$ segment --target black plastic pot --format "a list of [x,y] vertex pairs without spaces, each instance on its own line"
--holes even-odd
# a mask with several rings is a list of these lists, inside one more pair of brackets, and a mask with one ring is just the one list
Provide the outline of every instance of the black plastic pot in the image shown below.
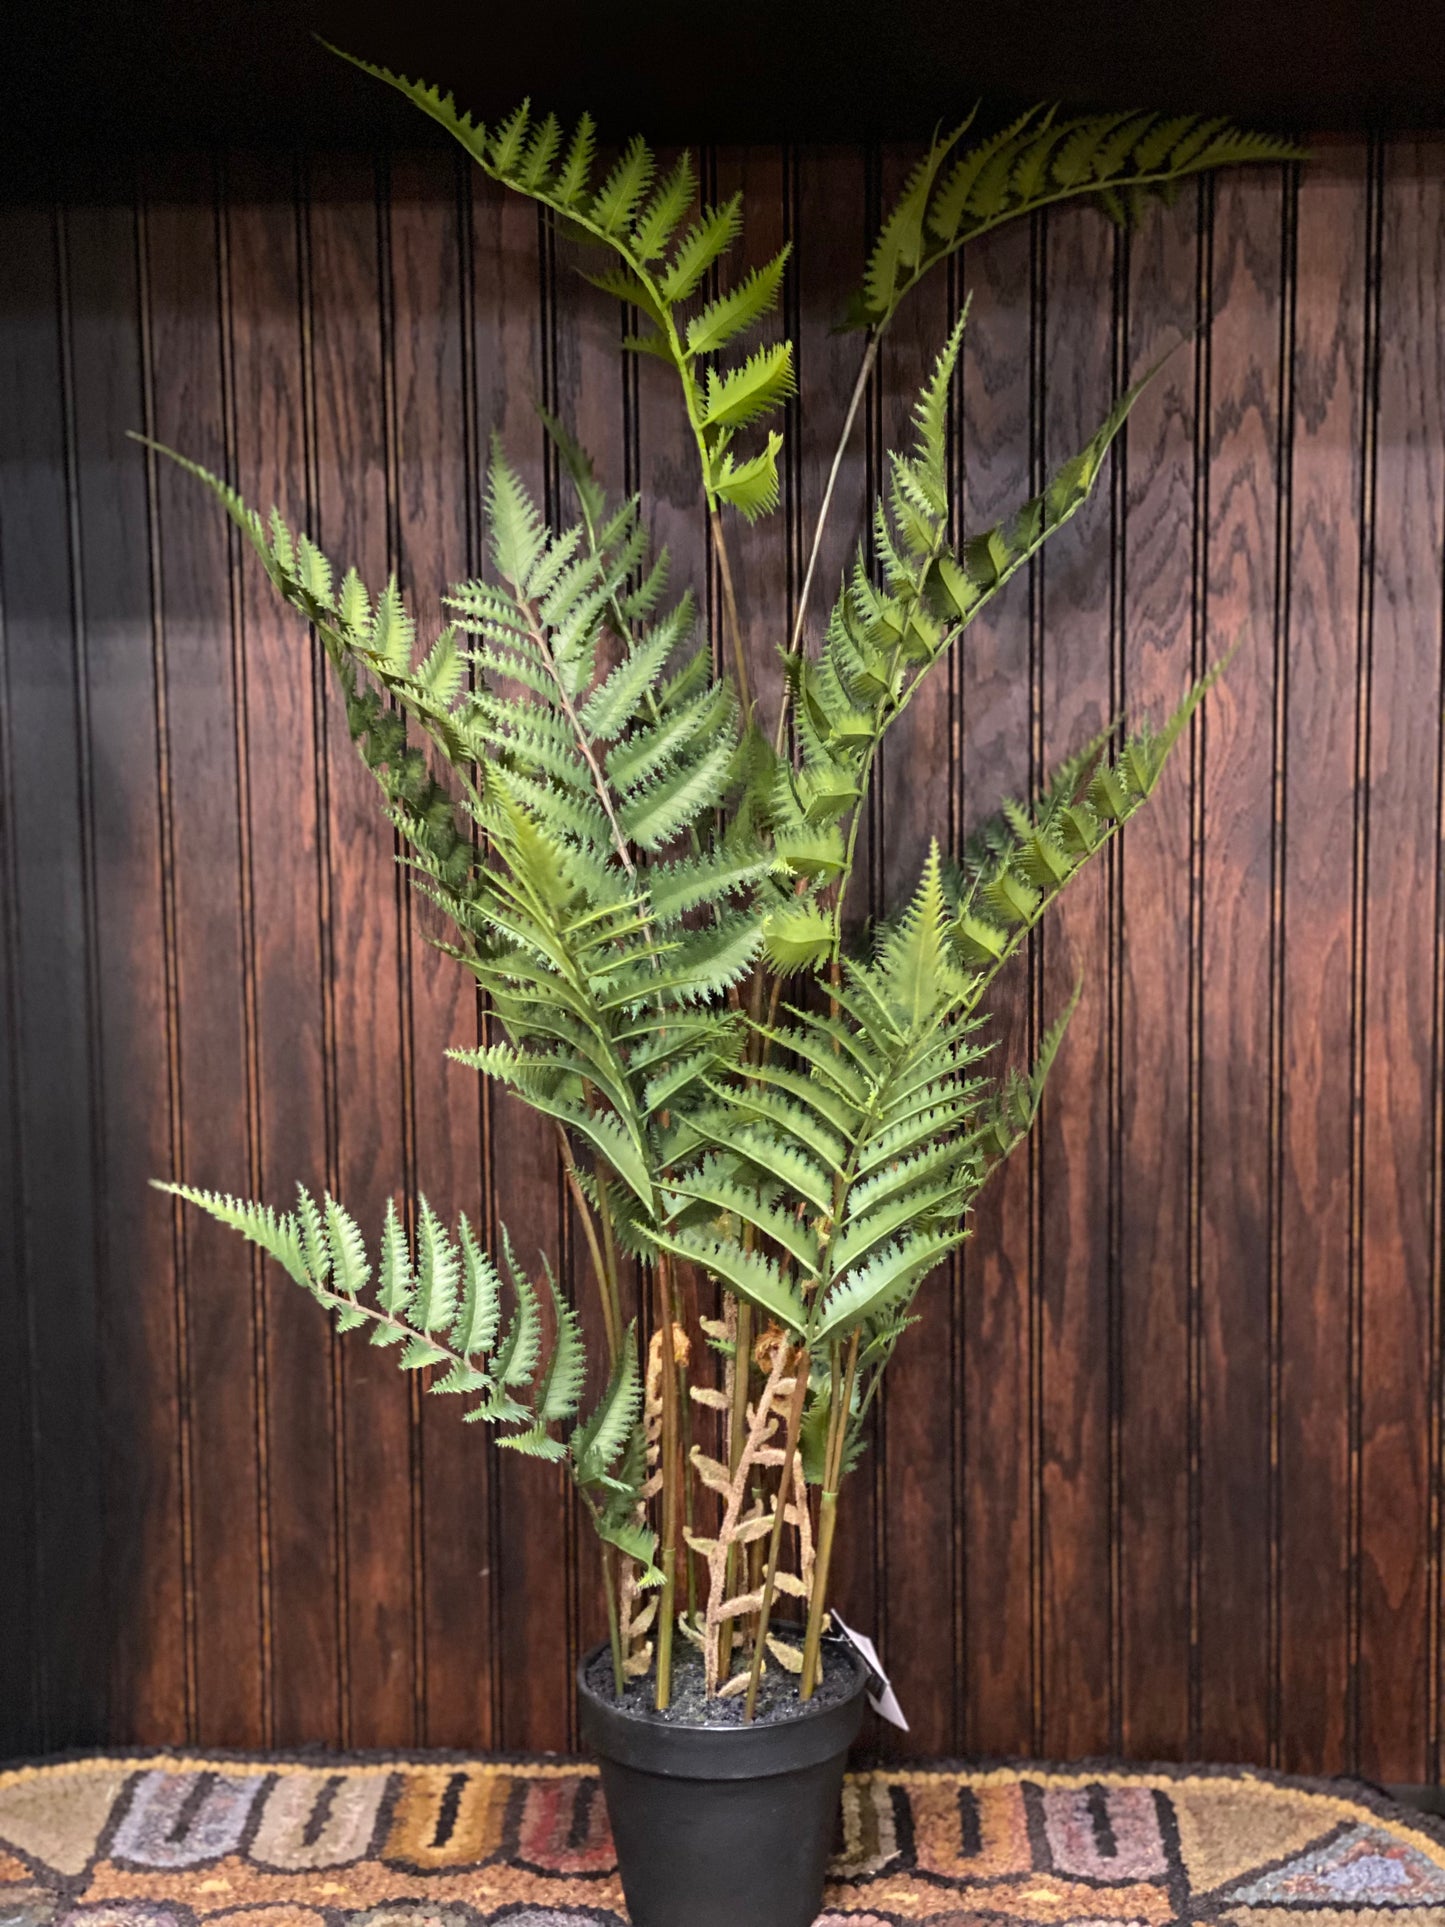
[[801,1707],[795,1717],[767,1725],[707,1727],[673,1725],[648,1714],[629,1711],[593,1692],[586,1681],[590,1658],[579,1668],[580,1727],[584,1742],[597,1756],[632,1927],[811,1927],[821,1909],[824,1878],[837,1820],[847,1752],[859,1729],[865,1704],[866,1673],[856,1664],[856,1686],[845,1701]]

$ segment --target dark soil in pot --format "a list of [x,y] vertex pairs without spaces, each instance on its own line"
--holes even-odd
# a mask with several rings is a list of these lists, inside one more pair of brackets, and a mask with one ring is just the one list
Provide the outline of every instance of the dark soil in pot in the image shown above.
[[[744,1694],[725,1699],[706,1699],[703,1657],[692,1647],[674,1648],[670,1703],[666,1712],[658,1713],[654,1705],[655,1683],[651,1676],[627,1682],[620,1703],[615,1696],[610,1648],[604,1647],[592,1654],[585,1667],[585,1683],[596,1697],[636,1714],[676,1726],[744,1726]],[[832,1706],[852,1698],[856,1690],[856,1664],[849,1649],[833,1640],[823,1646],[824,1672],[810,1703],[815,1708]],[[770,1725],[797,1717],[801,1712],[796,1679],[771,1665],[761,1682],[754,1724]]]
[[792,1677],[774,1677],[769,1716],[745,1725],[726,1702],[714,1703],[703,1721],[700,1671],[692,1686],[693,1655],[675,1654],[675,1703],[666,1716],[658,1715],[643,1692],[636,1707],[613,1697],[610,1653],[603,1647],[579,1667],[579,1708],[583,1740],[597,1754],[632,1927],[811,1927],[821,1907],[823,1880],[834,1836],[848,1748],[857,1734],[865,1706],[866,1674],[850,1649],[830,1643],[821,1688],[805,1707],[798,1702]]

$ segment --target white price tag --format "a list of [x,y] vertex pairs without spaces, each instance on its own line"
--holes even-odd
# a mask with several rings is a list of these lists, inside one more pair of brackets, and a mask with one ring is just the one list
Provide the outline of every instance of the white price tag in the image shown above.
[[833,1626],[854,1648],[863,1660],[869,1672],[869,1701],[874,1711],[883,1719],[904,1731],[909,1731],[909,1724],[900,1706],[874,1643],[869,1637],[855,1631],[844,1622],[835,1609],[830,1614]]

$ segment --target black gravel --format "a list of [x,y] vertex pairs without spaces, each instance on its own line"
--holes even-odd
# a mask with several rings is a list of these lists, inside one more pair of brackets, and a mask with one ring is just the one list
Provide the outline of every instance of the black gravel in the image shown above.
[[[671,1702],[666,1712],[659,1713],[655,1706],[655,1678],[651,1675],[627,1682],[621,1704],[628,1712],[674,1725],[720,1727],[742,1725],[745,1692],[725,1699],[705,1697],[702,1655],[679,1637],[673,1649]],[[819,1710],[847,1699],[853,1689],[856,1662],[850,1649],[836,1641],[825,1640],[823,1647],[823,1672],[808,1707]],[[761,1681],[755,1724],[783,1723],[803,1710],[797,1694],[797,1679],[770,1661]],[[587,1685],[598,1698],[616,1704],[610,1649],[603,1647],[590,1661],[586,1675]]]

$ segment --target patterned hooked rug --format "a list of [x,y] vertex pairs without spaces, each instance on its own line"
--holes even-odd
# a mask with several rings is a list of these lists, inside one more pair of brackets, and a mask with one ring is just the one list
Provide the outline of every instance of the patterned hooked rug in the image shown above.
[[[439,1755],[411,1760],[315,1757],[206,1759],[156,1754],[68,1761],[0,1772],[0,1927],[501,1927],[618,1927],[626,1920],[595,1775],[561,1763],[506,1764]],[[1445,1927],[1445,1834],[1361,1787],[1286,1782],[1246,1770],[1015,1769],[879,1771],[850,1780],[823,1927],[1029,1927],[1170,1927],[1201,1922],[1253,1927]]]

